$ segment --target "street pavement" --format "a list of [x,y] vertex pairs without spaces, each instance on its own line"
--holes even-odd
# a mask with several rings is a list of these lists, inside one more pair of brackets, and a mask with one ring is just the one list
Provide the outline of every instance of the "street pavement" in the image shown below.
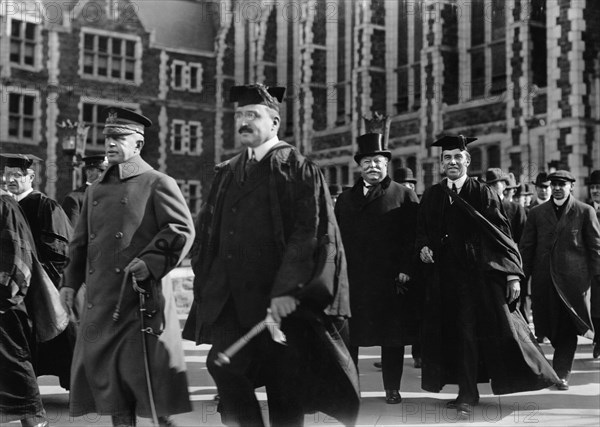
[[[461,426],[516,426],[536,424],[542,426],[600,426],[600,359],[592,359],[592,341],[580,338],[568,391],[559,391],[554,388],[544,389],[540,391],[499,396],[492,395],[488,384],[480,384],[481,400],[470,419],[457,421],[455,410],[446,409],[445,402],[456,397],[457,386],[447,386],[441,394],[431,394],[420,389],[420,370],[414,367],[409,346],[406,352],[404,373],[401,387],[402,403],[395,405],[385,404],[380,370],[373,366],[373,362],[379,361],[379,347],[361,348],[359,365],[362,400],[357,426],[398,426],[402,425]],[[222,426],[213,398],[217,391],[206,369],[205,364],[209,346],[196,346],[188,341],[184,341],[185,356],[187,364],[190,394],[194,410],[190,413],[173,417],[179,427],[203,426]],[[84,417],[71,418],[68,414],[68,392],[59,387],[56,377],[41,377],[39,383],[45,406],[52,426],[63,427],[95,426],[102,427],[111,425],[110,417],[91,414]],[[325,427],[342,425],[319,412],[305,417],[305,427]],[[266,397],[264,389],[258,389],[257,394],[267,418]],[[544,343],[543,348],[548,358],[552,357],[552,346]],[[149,419],[139,419],[139,426],[144,427],[153,425]],[[9,426],[18,425],[10,422]]]

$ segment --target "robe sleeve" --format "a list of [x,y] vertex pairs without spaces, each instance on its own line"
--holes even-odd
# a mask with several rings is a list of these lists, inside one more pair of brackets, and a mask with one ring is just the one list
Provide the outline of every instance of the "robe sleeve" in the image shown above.
[[55,200],[46,197],[38,213],[38,218],[41,223],[40,232],[40,236],[36,236],[38,240],[38,244],[37,248],[39,259],[43,266],[55,285],[58,285],[60,278],[68,260],[69,243],[72,233],[72,228],[69,220],[61,206]]

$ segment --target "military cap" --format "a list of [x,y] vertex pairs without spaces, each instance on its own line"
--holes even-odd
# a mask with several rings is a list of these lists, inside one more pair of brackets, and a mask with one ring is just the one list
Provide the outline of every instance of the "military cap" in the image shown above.
[[587,185],[600,184],[600,170],[594,170],[590,175],[587,181]]
[[82,158],[85,167],[90,167],[97,168],[101,170],[105,170],[107,168],[107,164],[106,157],[103,153],[102,155],[93,155],[85,157]]
[[485,178],[483,181],[487,184],[492,184],[497,182],[502,181],[506,182],[507,186],[509,183],[509,179],[508,175],[503,172],[500,168],[488,168],[485,174]]
[[104,135],[129,135],[135,133],[142,135],[144,135],[144,128],[152,126],[152,121],[146,117],[134,111],[124,108],[112,106],[103,109],[102,114],[105,119],[105,124],[103,132]]
[[355,161],[359,164],[361,159],[367,156],[372,156],[381,155],[387,158],[388,160],[391,159],[391,152],[387,148],[386,144],[385,144],[383,135],[378,133],[369,133],[362,135],[357,138],[358,150],[354,157]]
[[472,142],[478,139],[474,137],[467,137],[463,135],[444,135],[431,144],[431,147],[440,147],[444,150],[452,150],[454,149],[467,150],[467,145]]
[[548,174],[545,172],[540,172],[536,177],[534,184],[537,187],[548,187],[550,186],[550,182],[548,178]]
[[569,171],[565,170],[558,170],[548,175],[548,180],[553,181],[575,182],[576,180],[572,174]]
[[401,183],[405,182],[416,183],[417,181],[414,177],[413,171],[409,168],[404,168],[400,167],[402,168],[397,168],[394,172],[394,181]]
[[2,159],[5,167],[13,167],[20,168],[24,170],[31,168],[34,162],[40,162],[43,160],[35,155],[29,154],[20,154],[4,153],[0,155]]
[[286,89],[285,87],[274,87],[270,88],[262,84],[257,83],[257,84],[237,86],[233,86],[230,90],[230,102],[237,102],[240,107],[242,106],[258,104],[259,105],[264,105],[277,111],[279,111],[279,103],[283,101],[283,97]]

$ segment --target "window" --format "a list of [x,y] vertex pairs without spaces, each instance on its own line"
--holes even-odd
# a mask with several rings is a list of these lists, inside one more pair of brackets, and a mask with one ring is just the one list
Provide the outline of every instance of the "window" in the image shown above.
[[200,92],[202,89],[202,78],[203,68],[201,64],[197,63],[186,63],[182,61],[173,61],[172,66],[172,78],[171,85],[173,89],[180,90],[188,90],[191,92]]
[[13,93],[9,93],[8,112],[8,137],[16,139],[33,141],[34,139],[36,124],[36,114],[35,109],[36,95],[32,94]]
[[189,208],[192,215],[193,216],[197,215],[200,211],[201,201],[201,185],[200,181],[196,180],[176,180],[177,183],[181,191],[183,196],[187,203]]
[[136,76],[136,70],[139,59],[136,58],[136,40],[121,38],[107,35],[83,33],[83,75],[95,77],[113,79],[132,82],[137,81]]
[[32,67],[36,66],[35,55],[36,47],[36,43],[39,38],[38,35],[39,30],[37,24],[13,19],[11,21],[10,40],[10,62],[13,64],[17,64],[23,66],[28,66]]
[[[398,90],[397,94],[396,109],[397,113],[404,113],[416,110],[420,107],[422,90],[421,89],[421,56],[423,33],[423,17],[422,12],[423,4],[420,2],[415,2],[403,0],[399,3],[397,51],[398,61],[396,70],[397,76],[397,84]],[[410,34],[408,30],[413,30]]]
[[184,154],[199,155],[202,151],[202,126],[200,122],[191,121],[187,122],[180,120],[173,120],[172,125],[171,150],[176,154]]

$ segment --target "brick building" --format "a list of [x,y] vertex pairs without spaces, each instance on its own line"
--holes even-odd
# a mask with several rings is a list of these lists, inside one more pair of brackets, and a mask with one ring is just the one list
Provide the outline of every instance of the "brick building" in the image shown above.
[[419,192],[439,179],[439,152],[426,146],[441,133],[462,133],[480,138],[471,147],[473,174],[482,174],[489,166],[511,171],[523,182],[550,166],[570,169],[577,176],[576,196],[584,197],[583,178],[600,166],[600,5],[592,0],[354,0],[186,0],[95,0],[66,3],[47,1],[0,1],[0,88],[4,103],[0,103],[0,150],[32,153],[46,159],[38,185],[60,201],[70,187],[68,165],[58,141],[56,122],[69,118],[90,124],[86,154],[102,152],[101,126],[96,117],[101,106],[117,102],[142,111],[156,124],[148,134],[144,156],[152,165],[178,179],[194,213],[209,187],[214,164],[235,154],[240,148],[234,132],[232,106],[225,97],[231,85],[257,81],[287,86],[280,136],[320,163],[330,183],[350,185],[357,173],[353,158],[356,138],[365,131],[362,118],[378,111],[391,117],[390,146],[394,156],[393,168],[409,165],[417,174]]

